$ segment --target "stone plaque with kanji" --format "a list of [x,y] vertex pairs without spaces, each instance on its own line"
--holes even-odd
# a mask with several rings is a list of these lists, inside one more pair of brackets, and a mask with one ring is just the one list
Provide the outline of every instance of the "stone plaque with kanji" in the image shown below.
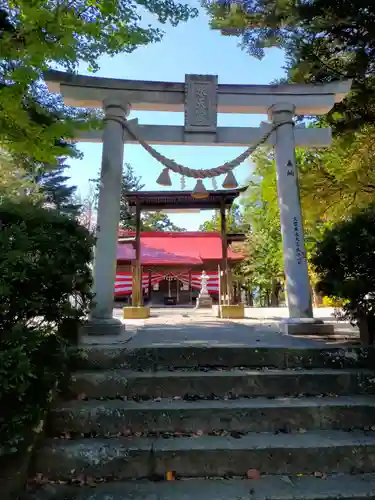
[[217,126],[217,86],[218,82],[217,76],[213,75],[186,75],[185,80],[185,132],[206,132],[215,133]]

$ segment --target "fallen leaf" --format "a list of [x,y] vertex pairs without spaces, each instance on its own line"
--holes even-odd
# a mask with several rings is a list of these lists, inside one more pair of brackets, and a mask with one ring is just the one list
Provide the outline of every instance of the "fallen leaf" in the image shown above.
[[86,486],[87,484],[90,488],[91,487],[95,488],[97,486],[92,477],[87,477],[86,480]]
[[40,485],[44,484],[48,482],[48,479],[44,478],[42,474],[41,473],[37,473],[33,480],[36,484]]
[[289,484],[294,485],[294,484],[290,478],[289,476],[280,476],[280,479],[285,482]]
[[314,476],[317,478],[325,479],[327,478],[327,474],[322,472],[314,472]]
[[247,472],[247,478],[250,479],[255,480],[259,480],[260,478],[260,471],[256,469],[249,469]]

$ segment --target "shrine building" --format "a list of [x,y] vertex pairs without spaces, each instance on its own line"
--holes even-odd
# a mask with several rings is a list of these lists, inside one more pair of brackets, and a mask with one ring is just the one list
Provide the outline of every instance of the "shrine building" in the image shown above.
[[[220,234],[215,232],[141,232],[140,236],[143,302],[154,305],[164,304],[176,305],[194,304],[201,288],[200,276],[204,270],[209,277],[207,288],[214,301],[218,303],[219,289],[219,268],[222,258],[222,244]],[[129,300],[132,291],[133,269],[132,264],[135,260],[135,232],[129,232],[120,230],[117,251],[117,264],[115,288],[115,298]],[[232,241],[239,241],[241,235],[228,235],[228,265],[230,273],[234,264],[240,262],[243,258],[241,254],[232,250]]]
[[[231,207],[235,199],[243,192],[243,188],[207,192],[198,197],[184,191],[164,192],[151,191],[129,192],[127,198],[130,210],[136,214],[136,232],[120,230],[118,236],[116,277],[115,282],[115,298],[124,299],[136,306],[141,304],[160,305],[194,304],[201,288],[200,276],[204,270],[209,277],[207,287],[213,301],[223,303],[234,297],[234,289],[232,277],[233,266],[243,260],[243,256],[234,250],[232,243],[244,241],[244,234],[226,234],[226,213]],[[187,212],[196,213],[202,210],[220,210],[221,232],[141,232],[141,211],[160,211],[166,213]]]

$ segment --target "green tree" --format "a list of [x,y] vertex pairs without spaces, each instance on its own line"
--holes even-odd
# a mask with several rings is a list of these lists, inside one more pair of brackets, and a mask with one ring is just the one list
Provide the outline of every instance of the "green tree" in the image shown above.
[[[301,200],[307,256],[309,261],[327,229],[341,220],[345,220],[361,207],[366,207],[373,198],[375,184],[372,162],[372,143],[371,134],[361,131],[355,134],[355,141],[347,135],[335,138],[331,149],[314,151],[297,150],[296,153],[301,191]],[[271,303],[275,298],[273,290],[280,290],[284,280],[282,249],[274,156],[272,152],[262,149],[255,156],[255,170],[245,197],[243,201],[245,222],[250,226],[245,253],[246,259],[242,268],[243,273],[253,285],[262,290],[267,302]],[[317,279],[314,269],[309,266],[310,277],[314,293]],[[362,161],[367,158],[366,164]]]
[[[228,233],[237,233],[242,232],[243,226],[243,216],[240,209],[239,205],[233,204],[231,208],[227,211],[226,218],[226,225]],[[220,213],[219,211],[215,211],[210,220],[206,221],[199,226],[199,231],[206,232],[221,232],[221,226]]]
[[5,149],[0,149],[0,202],[5,199],[14,200],[19,200],[27,196],[36,199],[41,199],[42,197],[37,185],[34,180],[35,179],[29,177],[23,166],[19,166],[14,162],[14,158]]
[[130,164],[126,163],[122,179],[121,191],[120,212],[120,226],[124,229],[128,229],[132,230],[135,229],[136,223],[135,213],[131,212],[128,204],[127,197],[127,193],[130,191],[140,191],[144,188],[144,184],[141,181],[141,177],[136,175],[133,168]]
[[375,190],[375,146],[374,141],[375,127],[367,125],[357,132],[344,134],[334,138],[331,148],[314,151],[299,151],[297,156],[300,175],[301,197],[305,215],[311,232],[313,223],[333,223],[346,218],[359,209],[367,206],[374,200]]
[[161,212],[147,212],[142,215],[142,231],[149,231],[172,232],[182,232],[186,230],[175,225],[165,213]]
[[64,163],[64,159],[61,159],[58,166],[50,170],[46,170],[45,165],[40,168],[41,173],[35,177],[35,181],[39,186],[39,190],[45,203],[51,206],[60,212],[77,216],[80,206],[76,201],[76,195],[77,187],[66,184],[70,178],[70,177],[63,174],[69,167]]
[[344,300],[344,310],[348,318],[359,326],[362,342],[374,344],[375,334],[375,229],[375,210],[373,205],[360,211],[326,231],[321,241],[317,246],[312,262],[319,277],[318,288],[327,296]]
[[16,157],[5,150],[0,150],[0,197],[3,199],[13,200],[27,198],[37,204],[44,204],[61,212],[76,215],[79,210],[80,204],[77,199],[75,186],[69,186],[67,183],[71,177],[63,174],[69,167],[65,163],[65,159],[60,157],[58,167],[35,163],[31,169],[29,164],[27,167],[21,161],[18,165]]
[[[133,230],[135,229],[136,221],[135,214],[130,210],[127,198],[128,192],[133,191],[139,191],[143,189],[144,185],[141,181],[141,177],[136,175],[133,168],[129,163],[125,163],[124,165],[122,178],[120,206],[120,227],[124,229]],[[97,209],[99,196],[100,182],[100,177],[93,180],[95,186],[94,189],[95,209]]]
[[285,50],[287,59],[288,80],[294,83],[320,83],[349,78],[353,78],[353,86],[349,97],[342,102],[336,104],[325,120],[337,130],[356,130],[365,123],[375,124],[375,5],[369,0],[318,0],[296,2],[292,0],[246,0],[240,4],[232,5],[225,3],[206,4],[211,16],[211,26],[227,34],[240,37],[242,48],[255,57],[262,58],[266,47],[276,46]]
[[[61,153],[58,142],[61,137],[71,137],[73,124],[76,128],[81,124],[71,120],[66,108],[58,107],[51,112],[52,103],[51,98],[40,83],[43,71],[58,66],[69,71],[75,70],[79,63],[84,63],[93,71],[97,70],[100,56],[134,51],[138,47],[160,40],[164,34],[161,29],[142,23],[142,10],[153,16],[156,22],[163,24],[169,22],[175,26],[179,23],[197,15],[197,10],[186,5],[169,0],[150,0],[140,3],[135,0],[11,0],[0,7],[0,35],[1,51],[0,74],[0,143],[17,153],[25,151],[39,161],[52,163]],[[45,121],[50,122],[46,127]]]
[[245,254],[246,258],[242,265],[242,271],[252,289],[258,293],[262,305],[278,305],[284,280],[282,249],[276,181],[275,162],[272,154],[266,149],[261,149],[253,158],[255,166],[246,194],[242,201],[244,212],[244,222],[250,229],[247,235],[246,248]]
[[92,297],[91,288],[92,282],[89,264],[92,260],[93,237],[72,218],[36,205],[31,199],[0,201],[0,218],[2,225],[0,233],[0,438],[0,465],[3,472],[11,464],[9,455],[18,451],[23,457],[37,435],[44,429],[41,425],[56,393],[69,370],[67,364],[71,355],[67,340],[77,342],[79,326],[86,319]]
[[[123,172],[121,189],[120,212],[120,227],[127,230],[134,231],[136,227],[136,217],[134,211],[130,210],[127,198],[130,191],[141,191],[144,187],[140,176],[136,174],[133,167],[129,163],[125,163]],[[174,232],[183,231],[185,230],[173,224],[167,215],[161,212],[150,213],[144,212],[141,215],[142,231],[169,231]],[[98,200],[100,183],[100,179],[98,178],[94,180],[95,189],[94,196],[96,210]]]

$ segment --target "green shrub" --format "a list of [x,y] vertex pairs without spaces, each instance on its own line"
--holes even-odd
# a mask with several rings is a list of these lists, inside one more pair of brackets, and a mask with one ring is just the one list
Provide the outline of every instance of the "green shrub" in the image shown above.
[[18,204],[7,201],[0,205],[0,444],[0,456],[19,451],[28,441],[33,429],[42,419],[54,393],[67,373],[69,340],[75,336],[79,325],[86,316],[91,299],[91,273],[89,265],[92,259],[93,238],[88,231],[71,218],[26,202]]
[[327,296],[344,301],[343,308],[348,318],[354,323],[360,325],[364,323],[371,326],[375,334],[375,208],[372,206],[356,214],[349,219],[340,223],[326,232],[322,240],[317,246],[312,262],[319,277],[317,285],[317,290]]

